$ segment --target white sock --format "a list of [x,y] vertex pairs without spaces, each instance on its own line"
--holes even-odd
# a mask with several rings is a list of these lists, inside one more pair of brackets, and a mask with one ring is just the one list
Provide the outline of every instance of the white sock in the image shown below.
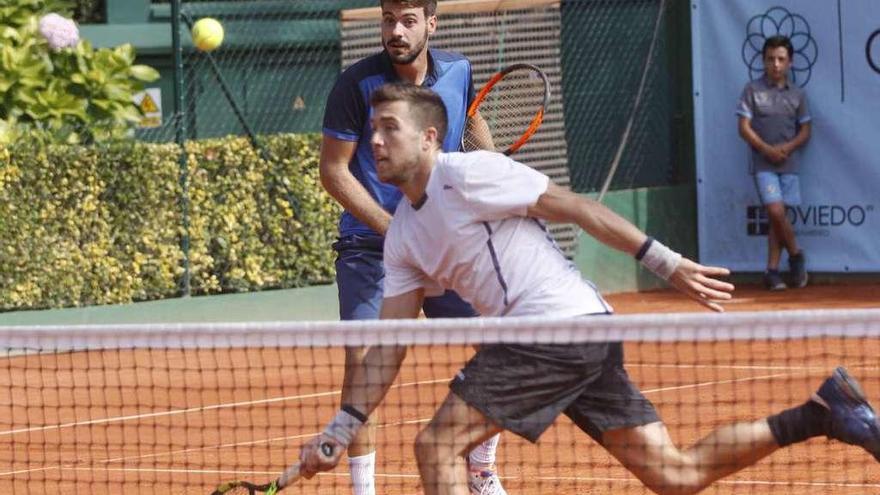
[[376,452],[374,451],[365,455],[354,457],[349,457],[349,465],[353,491],[353,495],[375,495],[375,464]]
[[497,447],[500,440],[500,433],[492,437],[473,449],[469,454],[469,463],[472,469],[485,469],[490,467],[495,464]]

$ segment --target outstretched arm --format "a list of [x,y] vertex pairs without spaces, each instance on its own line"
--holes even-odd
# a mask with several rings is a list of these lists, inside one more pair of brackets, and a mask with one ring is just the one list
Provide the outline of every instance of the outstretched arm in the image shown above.
[[[348,403],[344,404],[333,420],[328,424],[323,433],[305,445],[300,454],[301,465],[300,472],[308,479],[318,472],[333,469],[339,462],[343,453],[368,417],[381,402],[396,378],[407,350],[405,346],[373,346],[367,352],[361,366],[355,369],[352,378]],[[381,319],[416,318],[419,313],[424,295],[424,289],[419,289],[397,296],[384,299],[381,312]],[[328,445],[333,454],[329,456],[321,449]]]
[[723,308],[717,303],[730,299],[734,285],[715,279],[730,274],[726,268],[703,266],[680,256],[648,237],[628,221],[600,203],[550,183],[547,189],[528,210],[528,215],[555,222],[576,223],[587,233],[608,246],[636,257],[648,268],[682,292],[713,310],[721,312]]

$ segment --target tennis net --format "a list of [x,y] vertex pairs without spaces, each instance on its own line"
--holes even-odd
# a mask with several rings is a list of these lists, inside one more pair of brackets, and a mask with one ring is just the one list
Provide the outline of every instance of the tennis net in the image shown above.
[[[835,367],[843,364],[880,405],[880,310],[814,311],[765,313],[634,315],[570,319],[520,318],[394,321],[0,327],[0,493],[37,493],[209,493],[221,480],[238,479],[268,482],[298,457],[300,446],[323,429],[339,407],[344,346],[403,345],[410,349],[397,380],[375,415],[378,420],[377,494],[421,493],[412,443],[449,391],[448,382],[474,353],[473,344],[569,344],[622,340],[631,379],[656,406],[677,445],[686,447],[723,424],[762,417],[805,402]],[[497,470],[510,494],[648,493],[641,483],[568,419],[561,416],[535,445],[505,432],[498,451]],[[800,493],[860,494],[880,492],[880,465],[860,448],[816,438],[776,453],[752,467],[714,484],[708,493]],[[298,483],[299,493],[351,493],[345,460],[336,470]]]

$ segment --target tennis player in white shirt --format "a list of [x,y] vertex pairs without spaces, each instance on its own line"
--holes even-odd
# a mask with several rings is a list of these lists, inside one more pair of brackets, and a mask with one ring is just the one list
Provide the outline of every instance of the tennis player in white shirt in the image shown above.
[[[380,179],[399,187],[405,196],[397,208],[385,239],[385,286],[381,318],[417,318],[423,298],[452,288],[484,316],[516,316],[581,317],[612,312],[595,288],[564,258],[547,232],[541,220],[573,222],[605,244],[634,256],[640,263],[685,294],[713,310],[722,311],[721,302],[730,299],[734,286],[717,278],[729,275],[726,268],[702,266],[675,253],[602,205],[551,183],[544,175],[501,154],[491,152],[441,153],[446,119],[442,100],[429,90],[405,84],[389,84],[372,95],[373,150]],[[820,434],[862,447],[880,461],[880,424],[854,378],[839,367],[807,402],[769,417],[721,427],[687,449],[679,451],[651,404],[630,380],[623,366],[623,351],[620,342],[570,345],[484,344],[450,383],[451,392],[416,441],[416,454],[425,494],[468,494],[465,456],[473,446],[505,429],[534,442],[562,412],[615,457],[650,489],[658,493],[685,494],[698,492],[716,480],[747,467],[780,448]],[[406,353],[406,347],[373,347],[352,381],[353,394],[322,434],[303,447],[301,472],[307,477],[335,467],[343,451],[392,384]]]

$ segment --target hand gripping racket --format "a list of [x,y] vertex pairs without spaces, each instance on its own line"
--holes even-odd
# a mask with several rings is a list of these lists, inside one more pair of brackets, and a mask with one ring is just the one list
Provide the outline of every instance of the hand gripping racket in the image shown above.
[[[288,468],[275,480],[269,483],[259,485],[244,481],[232,481],[221,484],[210,495],[273,495],[296,483],[301,477],[301,462],[296,462]],[[327,457],[332,457],[334,452],[333,446],[327,443],[322,443],[321,448],[322,454]]]
[[476,96],[468,110],[468,118],[462,141],[462,150],[469,151],[488,149],[510,155],[520,149],[540,127],[551,96],[549,80],[542,70],[531,64],[518,63],[509,66],[492,76]]

